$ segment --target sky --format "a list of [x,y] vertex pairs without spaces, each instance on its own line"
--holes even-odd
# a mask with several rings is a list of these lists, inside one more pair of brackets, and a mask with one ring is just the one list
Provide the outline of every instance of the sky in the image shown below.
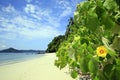
[[68,21],[70,17],[73,17],[74,13],[74,12],[76,9],[76,4],[80,3],[82,1],[80,0],[0,0],[0,50],[5,49],[11,47],[18,49],[28,49],[43,50],[47,49],[47,46],[52,40],[55,36],[62,35],[65,33],[66,27],[68,25]]

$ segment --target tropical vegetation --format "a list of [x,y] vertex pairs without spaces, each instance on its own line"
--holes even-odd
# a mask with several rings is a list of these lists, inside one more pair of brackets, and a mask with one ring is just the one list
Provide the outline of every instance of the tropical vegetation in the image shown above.
[[82,75],[90,75],[91,79],[94,80],[120,80],[120,76],[119,78],[120,72],[120,1],[118,0],[86,0],[77,5],[77,8],[75,12],[74,11],[74,16],[73,20],[71,17],[69,24],[69,25],[66,31],[64,40],[62,40],[60,44],[56,53],[57,59],[55,60],[55,64],[58,68],[62,69],[66,67],[68,67],[69,68],[71,77],[74,78],[80,77]]
[[48,45],[48,47],[46,51],[46,52],[50,53],[55,52],[57,51],[61,42],[63,42],[65,36],[63,35],[58,35],[60,36],[56,36]]

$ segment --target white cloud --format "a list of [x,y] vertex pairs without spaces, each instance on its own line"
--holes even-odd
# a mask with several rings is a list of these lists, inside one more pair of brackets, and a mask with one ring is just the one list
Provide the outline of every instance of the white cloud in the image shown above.
[[72,12],[73,8],[72,3],[69,2],[65,0],[57,0],[56,3],[56,8],[58,8],[62,10],[61,14],[60,14],[59,18],[62,18],[67,16],[71,14],[72,14],[73,10]]
[[49,24],[42,24],[32,19],[30,19],[24,16],[18,16],[16,17],[11,20],[8,21],[10,22],[5,22],[0,25],[4,27],[2,28],[0,28],[0,32],[4,32],[4,34],[2,35],[0,35],[0,38],[11,39],[24,38],[31,39],[46,38],[53,37],[57,35],[62,34],[62,32],[58,31],[56,27],[50,26],[47,25]]
[[31,14],[31,16],[35,18],[35,19],[42,20],[42,18],[35,14]]
[[71,7],[67,7],[62,13],[60,16],[60,17],[64,17],[70,15],[72,12],[72,8]]
[[56,7],[62,9],[66,9],[66,7],[70,6],[70,3],[68,1],[64,0],[57,0],[56,3]]
[[0,44],[0,50],[3,49],[5,49],[7,46],[3,44]]
[[7,45],[6,45],[4,40],[0,40],[0,50],[3,49],[7,48]]
[[2,39],[15,40],[19,37],[17,37],[18,35],[18,33],[9,32],[5,32],[5,33],[0,35],[1,40]]
[[[53,15],[53,11],[49,9],[44,9],[39,7],[39,6],[31,4],[27,4],[25,8],[24,9],[25,12],[32,17],[38,20],[43,22],[43,21],[50,25],[54,27],[58,27],[60,25],[58,17],[54,17]],[[31,5],[34,9],[32,11],[32,9],[27,7],[27,5]]]
[[57,29],[50,27],[52,26],[48,26],[48,27],[43,28],[45,27],[41,27],[37,29],[31,31],[30,29],[24,28],[22,29],[20,33],[26,37],[30,39],[35,38],[44,38],[53,37],[60,34],[60,32],[56,30]]
[[21,15],[17,16],[16,17],[12,19],[11,23],[15,24],[17,27],[18,28],[22,27],[29,28],[33,29],[39,26],[39,23],[36,22],[36,20],[29,18],[25,16],[19,16]]
[[25,12],[28,13],[35,13],[35,6],[31,4],[27,4],[25,8],[24,9]]
[[7,12],[14,12],[15,10],[15,8],[10,4],[6,7],[2,7],[2,11]]
[[[53,3],[55,5],[48,7],[50,6],[44,5],[43,7],[44,2],[36,0],[33,3],[33,0],[25,0],[27,4],[25,6],[23,5],[19,6],[19,7],[15,5],[14,6],[10,4],[7,6],[0,5],[0,49],[7,47],[9,47],[17,41],[35,41],[39,39],[40,41],[48,39],[47,40],[51,39],[56,36],[62,34],[64,34],[65,30],[64,31],[62,27],[66,27],[61,25],[66,25],[68,24],[63,21],[61,21],[69,18],[67,16],[72,14],[73,10],[73,6],[71,4],[69,0],[54,0]],[[1,40],[5,40],[5,42],[3,43],[1,43]],[[17,46],[19,46],[18,43]],[[52,4],[51,2],[50,4]],[[47,45],[47,42],[46,43]]]
[[[51,10],[45,9],[46,10],[41,9],[37,6],[30,4],[24,8],[25,12],[31,17],[29,17],[25,15],[21,15],[21,12],[18,11],[14,9],[14,12],[12,12],[11,16],[6,16],[10,14],[9,13],[8,11],[4,14],[6,15],[0,14],[0,21],[0,33],[2,33],[2,35],[0,35],[0,38],[5,39],[3,38],[8,39],[20,39],[18,38],[25,39],[23,38],[30,39],[47,38],[53,37],[57,35],[62,34],[63,32],[58,30],[57,28],[60,24],[59,25],[59,20],[53,16],[51,14]],[[17,15],[14,15],[14,13],[17,13]],[[35,12],[36,11],[38,12]]]
[[[9,4],[7,7],[2,7],[2,13],[4,13],[4,15],[2,14],[0,14],[0,33],[3,32],[4,32],[3,35],[0,35],[0,38],[12,39],[25,38],[30,39],[47,38],[53,37],[57,35],[63,34],[64,32],[65,31],[60,31],[58,30],[61,24],[60,23],[62,19],[63,18],[71,14],[72,12],[72,8],[69,2],[62,0],[57,2],[56,4],[60,10],[62,12],[58,13],[55,13],[56,12],[48,8],[42,8],[36,4],[37,5],[30,4],[30,2],[33,0],[26,0],[28,3],[23,9],[23,12],[20,11],[15,9],[12,5]],[[9,13],[11,10],[12,12],[9,15]],[[54,15],[54,13],[57,14],[57,16]],[[17,15],[14,15],[15,14]]]

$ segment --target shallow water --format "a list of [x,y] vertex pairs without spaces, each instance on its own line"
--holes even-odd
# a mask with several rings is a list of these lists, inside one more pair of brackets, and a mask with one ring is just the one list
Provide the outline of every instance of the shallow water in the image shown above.
[[30,53],[0,53],[0,66],[3,65],[11,64],[23,61],[33,59],[35,58],[44,56],[46,54],[40,54],[32,53],[28,52]]

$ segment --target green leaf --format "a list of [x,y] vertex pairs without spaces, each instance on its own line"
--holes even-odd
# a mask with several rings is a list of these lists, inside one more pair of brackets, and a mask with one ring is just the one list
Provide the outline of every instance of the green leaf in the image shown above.
[[79,73],[75,70],[74,69],[71,73],[71,77],[75,79],[76,77],[77,79],[78,74]]
[[83,73],[87,73],[88,71],[88,62],[87,58],[83,57],[81,57],[80,60],[80,69]]
[[68,57],[74,60],[75,59],[74,54],[75,56],[75,50],[73,48],[69,48],[68,51]]
[[117,55],[113,49],[112,49],[108,43],[109,42],[106,38],[102,37],[102,41],[104,45],[107,49],[108,50],[108,54],[111,56],[116,56]]
[[72,61],[71,63],[71,67],[74,68],[77,66],[78,66],[76,61]]
[[90,12],[92,11],[88,12],[88,13],[85,26],[90,30],[94,32],[99,26],[99,21],[96,13],[94,12]]
[[107,9],[112,10],[117,8],[118,7],[115,1],[116,0],[105,0],[104,4],[103,4]]
[[112,32],[115,34],[119,34],[120,30],[120,25],[116,24],[115,25],[112,29]]
[[109,77],[113,68],[113,64],[109,64],[105,65],[105,66],[103,70],[103,72],[106,78],[109,79]]
[[76,49],[78,48],[80,44],[80,40],[76,41],[73,41],[72,46],[75,50]]
[[89,71],[92,73],[94,74],[92,75],[96,75],[96,74],[98,70],[98,64],[97,60],[95,60],[94,58],[90,60],[88,64]]
[[117,58],[116,61],[116,63],[119,67],[120,65],[120,58]]
[[109,40],[103,37],[102,36],[102,41],[105,46],[105,47],[109,48],[109,43],[108,45]]
[[115,68],[111,73],[111,77],[110,75],[111,80],[120,80],[120,66],[115,66]]
[[117,80],[120,80],[120,65],[118,66],[116,66],[116,76]]
[[60,64],[58,60],[55,60],[54,65],[58,67],[59,67]]
[[80,46],[84,49],[86,49],[87,45],[86,43],[85,43]]
[[96,75],[95,78],[91,79],[94,80],[99,80],[99,79]]
[[60,69],[63,69],[66,65],[65,61],[64,63],[63,61],[60,65]]
[[97,75],[99,79],[100,80],[107,80],[103,74],[104,73],[100,70],[99,69],[98,75]]
[[92,47],[90,46],[87,47],[87,48],[90,53],[92,54],[94,51]]
[[114,39],[113,43],[112,44],[112,48],[117,50],[120,51],[120,36],[116,36]]
[[90,2],[86,1],[85,2],[81,2],[79,6],[78,4],[78,8],[81,10],[79,11],[85,11],[89,9],[90,7],[89,8]]
[[87,43],[85,44],[89,45],[89,42],[87,38],[81,38],[80,42],[81,40],[81,44]]
[[96,8],[96,13],[98,16],[99,19],[105,11],[106,10],[102,7],[98,6]]
[[112,19],[107,13],[108,12],[104,12],[101,17],[101,21],[102,25],[105,25],[105,29],[107,30],[111,30],[111,28],[115,26],[115,23]]

